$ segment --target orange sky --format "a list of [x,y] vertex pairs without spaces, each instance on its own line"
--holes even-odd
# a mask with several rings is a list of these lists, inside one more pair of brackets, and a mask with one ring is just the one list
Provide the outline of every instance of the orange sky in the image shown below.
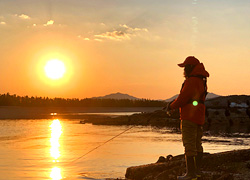
[[[249,78],[250,74],[250,53],[249,49],[250,45],[249,37],[250,27],[250,3],[243,0],[235,1],[231,0],[219,2],[215,0],[206,1],[194,0],[182,0],[177,2],[168,0],[152,1],[148,0],[122,1],[109,0],[105,1],[97,0],[92,1],[82,0],[63,1],[49,0],[37,1],[27,0],[19,1],[15,0],[10,2],[0,2],[0,33],[1,37],[0,46],[0,82],[1,86],[0,93],[7,93],[20,95],[74,98],[82,98],[100,96],[117,92],[129,94],[139,98],[160,99],[166,99],[178,93],[183,81],[183,70],[176,65],[181,62],[189,55],[194,55],[203,63],[211,76],[208,80],[209,91],[221,95],[244,94],[250,94]],[[55,58],[62,60],[66,64],[67,74],[60,80],[49,80],[44,73],[44,64],[49,60]]]

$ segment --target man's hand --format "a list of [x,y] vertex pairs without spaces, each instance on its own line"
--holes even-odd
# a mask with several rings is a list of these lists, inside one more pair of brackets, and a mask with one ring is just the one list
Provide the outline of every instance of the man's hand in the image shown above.
[[166,111],[167,115],[170,116],[171,116],[172,110],[170,104],[171,106],[171,103],[175,100],[172,101],[167,103],[167,104],[163,109],[163,111]]

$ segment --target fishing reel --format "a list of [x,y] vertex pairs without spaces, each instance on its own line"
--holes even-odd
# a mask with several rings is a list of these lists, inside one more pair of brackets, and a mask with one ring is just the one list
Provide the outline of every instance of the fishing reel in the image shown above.
[[172,111],[170,107],[171,102],[170,102],[166,105],[168,106],[166,106],[161,110],[165,111],[168,116],[171,117],[172,113]]

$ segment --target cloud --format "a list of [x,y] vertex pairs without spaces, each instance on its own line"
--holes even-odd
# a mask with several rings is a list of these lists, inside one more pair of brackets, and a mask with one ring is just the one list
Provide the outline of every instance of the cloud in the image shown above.
[[15,14],[15,16],[25,20],[31,19],[28,15],[22,14],[21,15]]
[[90,39],[85,37],[85,38],[80,35],[76,36],[80,39],[82,39],[86,41],[90,41]]
[[103,33],[99,35],[95,35],[95,37],[103,39],[107,39],[121,41],[121,40],[130,39],[130,38],[129,34],[126,33],[122,31],[112,31],[114,32],[109,32]]
[[144,33],[147,33],[148,31],[148,29],[144,28],[134,28],[127,26],[129,25],[124,24],[120,24],[119,26],[119,30],[115,30],[111,32],[106,32],[101,34],[95,35],[94,35],[96,38],[104,40],[105,39],[120,41],[125,40],[129,40],[133,37],[140,36]]
[[94,41],[102,42],[104,40],[96,38],[95,37]]
[[2,21],[1,20],[0,25],[6,25],[6,22]]
[[[54,20],[50,20],[48,21],[44,24],[34,23],[29,26],[26,27],[31,28],[48,28],[49,26],[53,27],[52,26],[56,28],[61,28],[62,29],[68,26],[64,24],[60,24],[56,23],[56,25]],[[80,38],[79,35],[78,38]]]
[[45,26],[50,26],[54,24],[54,20],[50,20],[45,24],[43,25]]
[[[119,24],[119,26],[115,29],[113,31],[109,31],[102,33],[98,34],[94,34],[94,32],[89,33],[90,35],[89,37],[78,35],[77,37],[80,39],[87,41],[95,41],[102,42],[106,40],[118,41],[131,40],[132,38],[139,37],[146,37],[146,34],[144,33],[148,33],[148,29],[144,28],[134,28],[129,26],[125,24]],[[107,26],[103,23],[100,23],[100,25],[105,26]]]
[[121,23],[119,26],[124,28],[129,32],[148,32],[148,29],[144,28],[134,28],[130,27],[125,24],[121,25]]

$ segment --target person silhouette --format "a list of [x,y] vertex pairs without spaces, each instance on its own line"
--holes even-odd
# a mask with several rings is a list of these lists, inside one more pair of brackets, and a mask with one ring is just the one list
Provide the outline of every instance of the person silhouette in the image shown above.
[[205,106],[204,104],[207,93],[207,77],[209,77],[209,73],[205,69],[204,65],[198,59],[193,56],[188,56],[183,63],[177,65],[184,68],[184,74],[185,80],[182,86],[179,96],[172,102],[168,106],[167,112],[179,108],[180,112],[181,125],[182,139],[185,153],[186,169],[186,174],[183,176],[178,176],[177,179],[180,180],[194,180],[201,177],[201,167],[203,152],[202,141],[201,141],[203,133],[203,127],[205,120]]

